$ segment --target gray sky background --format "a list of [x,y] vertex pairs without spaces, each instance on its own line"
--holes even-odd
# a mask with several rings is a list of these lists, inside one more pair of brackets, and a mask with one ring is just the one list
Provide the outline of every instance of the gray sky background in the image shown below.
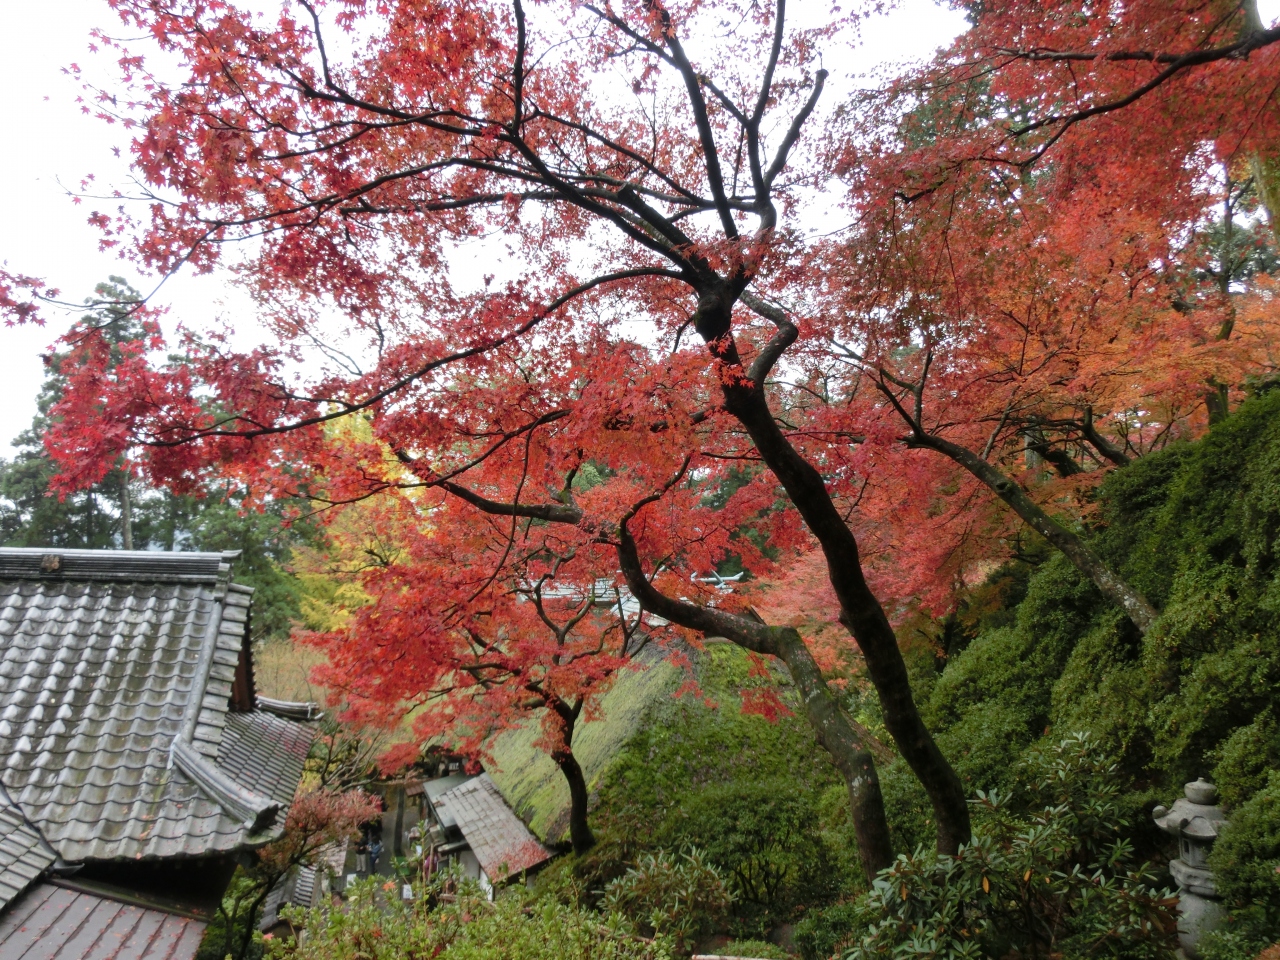
[[[90,28],[117,25],[104,0],[4,0],[0,5],[0,122],[6,133],[0,152],[0,175],[8,185],[4,214],[0,215],[0,260],[13,270],[44,278],[62,291],[63,298],[77,302],[90,295],[95,284],[112,274],[123,275],[144,292],[154,283],[98,248],[98,232],[87,225],[88,203],[76,207],[68,196],[88,173],[103,187],[128,181],[126,161],[113,155],[114,145],[127,157],[127,132],[82,115],[77,84],[62,72],[73,61],[93,72],[96,63],[107,58],[87,52]],[[34,399],[43,375],[39,357],[65,328],[69,318],[54,317],[45,327],[0,328],[0,458],[9,456],[12,437],[28,426],[35,411]],[[866,25],[862,55],[845,73],[862,72],[882,63],[926,57],[963,27],[959,14],[931,0],[903,0],[896,12]],[[180,275],[167,282],[155,301],[170,308],[168,330],[178,319],[195,326],[219,317],[229,318],[241,337],[252,339],[255,325],[247,300],[221,277]],[[1260,0],[1264,22],[1272,22],[1280,13],[1280,0]],[[107,61],[97,68],[107,77]]]

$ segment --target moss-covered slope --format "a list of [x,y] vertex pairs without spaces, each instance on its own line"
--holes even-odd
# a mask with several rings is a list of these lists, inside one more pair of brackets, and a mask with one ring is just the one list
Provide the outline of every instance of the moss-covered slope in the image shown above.
[[[655,646],[653,653],[642,658],[639,668],[623,671],[602,701],[599,718],[577,725],[572,747],[593,794],[603,774],[657,703],[670,698],[686,677],[684,669],[671,664]],[[485,767],[508,803],[541,839],[555,844],[566,838],[570,800],[566,781],[547,753],[534,745],[539,733],[536,723],[497,737],[490,745],[492,760]]]
[[[968,645],[939,672],[917,677],[924,715],[970,789],[1007,788],[1027,747],[1045,737],[1087,730],[1122,757],[1130,818],[1154,853],[1165,839],[1150,829],[1150,807],[1180,795],[1182,783],[1202,775],[1219,783],[1226,804],[1239,810],[1267,809],[1261,794],[1280,763],[1280,401],[1280,389],[1252,399],[1200,441],[1174,445],[1114,472],[1099,491],[1099,512],[1089,536],[1098,551],[1163,611],[1145,637],[1061,556],[1045,549],[1038,563],[1020,563],[999,573],[1016,584],[1003,608],[976,625]],[[899,763],[885,772],[885,789],[904,843],[929,839],[925,799],[909,773]],[[1251,827],[1270,853],[1249,867],[1274,878],[1280,865],[1280,822]],[[1255,810],[1250,823],[1267,819]]]

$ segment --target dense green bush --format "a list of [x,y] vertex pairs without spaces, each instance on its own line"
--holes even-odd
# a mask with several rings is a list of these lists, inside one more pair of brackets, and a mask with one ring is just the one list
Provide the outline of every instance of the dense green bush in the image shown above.
[[733,892],[739,929],[759,934],[788,919],[804,904],[827,902],[839,894],[842,880],[836,867],[837,857],[814,826],[818,821],[818,810],[811,797],[784,780],[744,781],[699,790],[671,814],[658,836],[702,848],[709,860],[723,871]]
[[1215,952],[1229,956],[1243,952],[1255,954],[1263,947],[1280,940],[1280,771],[1272,770],[1266,784],[1230,814],[1230,822],[1215,845],[1209,862],[1217,875],[1217,887],[1232,915],[1232,920],[1217,944]]
[[[737,893],[731,925],[736,932],[755,935],[795,913],[800,904],[818,905],[855,891],[860,876],[844,784],[800,716],[781,717],[777,722],[740,712],[739,689],[754,682],[743,650],[726,644],[712,644],[692,658],[701,693],[661,702],[615,759],[602,782],[593,816],[599,844],[582,858],[568,858],[548,870],[542,882],[568,900],[576,893],[590,898],[646,855],[692,843],[701,848]],[[794,701],[784,676],[779,675],[784,701]]]
[[849,900],[809,911],[803,919],[795,925],[794,941],[804,960],[826,960],[836,954],[841,945],[849,940],[853,931],[857,929],[862,915],[861,906],[856,900]]
[[1177,942],[1172,894],[1160,888],[1147,865],[1135,865],[1120,804],[1116,764],[1103,756],[1090,738],[1075,735],[1044,751],[1033,750],[1019,772],[1023,778],[1011,794],[981,793],[975,807],[975,837],[954,859],[922,847],[881,873],[848,917],[846,960],[870,960],[881,957],[1090,957],[1171,958]]
[[[719,642],[691,655],[700,695],[690,694],[660,703],[612,764],[601,785],[599,805],[605,828],[609,819],[638,814],[662,820],[697,790],[738,782],[744,769],[752,771],[752,779],[789,779],[795,790],[813,793],[840,781],[825,752],[815,743],[812,731],[800,716],[784,717],[773,723],[763,717],[741,713],[739,690],[754,682],[749,674],[750,664],[743,649]],[[791,701],[789,678],[779,672],[784,701]]]
[[1266,926],[1254,911],[1228,914],[1220,928],[1204,935],[1198,946],[1202,960],[1258,960],[1265,949],[1273,944],[1274,937],[1266,934]]
[[[1196,443],[1177,443],[1113,472],[1097,492],[1097,509],[1085,532],[1099,553],[1163,611],[1145,637],[1064,558],[1042,546],[1000,570],[936,630],[939,647],[953,653],[936,675],[916,687],[926,693],[921,710],[966,785],[973,790],[1008,790],[1010,773],[1024,752],[1054,730],[1087,730],[1117,756],[1120,775],[1131,787],[1119,801],[1142,857],[1166,851],[1169,840],[1150,826],[1150,807],[1180,795],[1182,783],[1203,775],[1218,783],[1227,806],[1239,807],[1261,790],[1270,771],[1280,767],[1280,605],[1280,390],[1252,399]],[[907,847],[930,839],[929,806],[909,770],[899,763],[886,766],[881,779],[898,843]],[[992,595],[1008,605],[993,608]]]
[[717,869],[709,863],[701,851],[691,847],[677,855],[662,851],[641,856],[635,866],[608,884],[603,902],[604,909],[608,914],[626,916],[642,930],[671,938],[677,950],[683,952],[696,941],[717,929],[728,912],[732,898],[729,888]]
[[767,941],[755,940],[731,940],[719,948],[722,956],[752,958],[752,960],[789,960],[792,955],[787,951]]
[[490,909],[482,909],[472,914],[470,921],[462,924],[457,935],[440,955],[441,960],[669,960],[672,953],[664,940],[649,942],[637,937],[617,918],[603,918],[591,911],[543,900],[523,909],[516,898],[502,899]]
[[[301,942],[274,940],[267,941],[268,960],[468,960],[671,960],[670,944],[662,937],[650,941],[636,936],[625,919],[545,899],[526,905],[519,896],[501,896],[495,904],[488,901],[474,883],[445,877],[406,903],[371,880],[355,885],[344,908],[289,913],[294,922],[307,928]],[[439,895],[444,885],[457,886],[450,902],[441,902]]]

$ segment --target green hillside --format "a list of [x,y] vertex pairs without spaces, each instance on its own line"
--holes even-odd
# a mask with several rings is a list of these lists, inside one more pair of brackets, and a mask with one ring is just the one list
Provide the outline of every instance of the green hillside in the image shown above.
[[[658,647],[650,647],[640,659],[640,668],[623,671],[602,702],[602,716],[577,726],[572,747],[594,794],[612,759],[617,756],[655,704],[671,696],[688,675],[665,659]],[[538,836],[550,844],[566,838],[570,800],[566,781],[547,754],[534,746],[538,736],[537,723],[496,737],[490,748],[494,762],[484,765],[506,800]]]

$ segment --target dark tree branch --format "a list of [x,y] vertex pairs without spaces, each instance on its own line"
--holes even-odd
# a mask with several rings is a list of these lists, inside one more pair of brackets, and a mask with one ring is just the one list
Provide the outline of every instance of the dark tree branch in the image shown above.
[[1080,427],[1083,437],[1105,458],[1117,466],[1128,466],[1131,462],[1131,458],[1121,449],[1102,436],[1096,429],[1092,407],[1087,405]]
[[1014,482],[994,466],[968,448],[945,439],[936,433],[925,430],[918,415],[913,417],[887,383],[897,380],[881,370],[881,377],[873,382],[907,425],[911,433],[904,439],[908,446],[933,450],[946,456],[984,484],[1012,508],[1019,517],[1063,554],[1084,574],[1090,578],[1106,598],[1121,608],[1140,631],[1145,635],[1159,615],[1151,603],[1137,590],[1113,572],[1081,538],[1058,523]]
[[[683,274],[660,268],[639,268],[602,275],[575,287],[558,297],[511,332],[485,341],[467,349],[454,352],[425,364],[412,373],[400,378],[361,401],[344,401],[330,397],[323,401],[338,405],[338,410],[277,425],[255,425],[249,430],[221,430],[223,424],[250,421],[238,415],[218,421],[213,428],[195,428],[177,439],[141,441],[145,447],[171,447],[210,437],[234,437],[244,439],[277,434],[330,422],[371,407],[442,367],[493,350],[517,339],[571,301],[597,287],[622,280],[648,276],[661,276],[683,280],[687,279]],[[323,402],[318,397],[310,402]]]
[[648,6],[657,12],[662,23],[668,46],[684,81],[703,150],[708,182],[726,236],[730,239],[737,239],[738,231],[733,219],[724,186],[724,180],[717,149],[698,75],[689,61],[677,36],[670,14],[665,7],[654,0],[649,0]]
[[[1027,167],[1034,163],[1074,125],[1091,118],[1120,110],[1138,101],[1179,74],[1191,68],[1227,59],[1245,59],[1253,52],[1280,41],[1280,27],[1248,33],[1233,44],[1175,55],[1152,55],[1150,59],[1169,64],[1166,68],[1126,95],[1069,113],[1055,113],[1009,130],[1009,138],[1016,139],[1048,126],[1059,125],[1044,144],[1027,157],[1013,162],[1017,166]],[[1118,51],[1115,59],[1149,59],[1145,55]],[[1096,55],[1071,55],[1071,59],[1111,59],[1106,54]]]
[[786,165],[790,152],[800,135],[803,125],[812,113],[822,92],[828,73],[824,68],[816,72],[814,85],[809,98],[793,120],[769,168],[764,175],[765,190],[771,190],[774,182]]
[[749,368],[747,374],[758,389],[763,389],[766,379],[779,359],[798,337],[798,328],[789,319],[783,309],[745,290],[738,298],[754,312],[775,324],[778,330],[762,349]]

